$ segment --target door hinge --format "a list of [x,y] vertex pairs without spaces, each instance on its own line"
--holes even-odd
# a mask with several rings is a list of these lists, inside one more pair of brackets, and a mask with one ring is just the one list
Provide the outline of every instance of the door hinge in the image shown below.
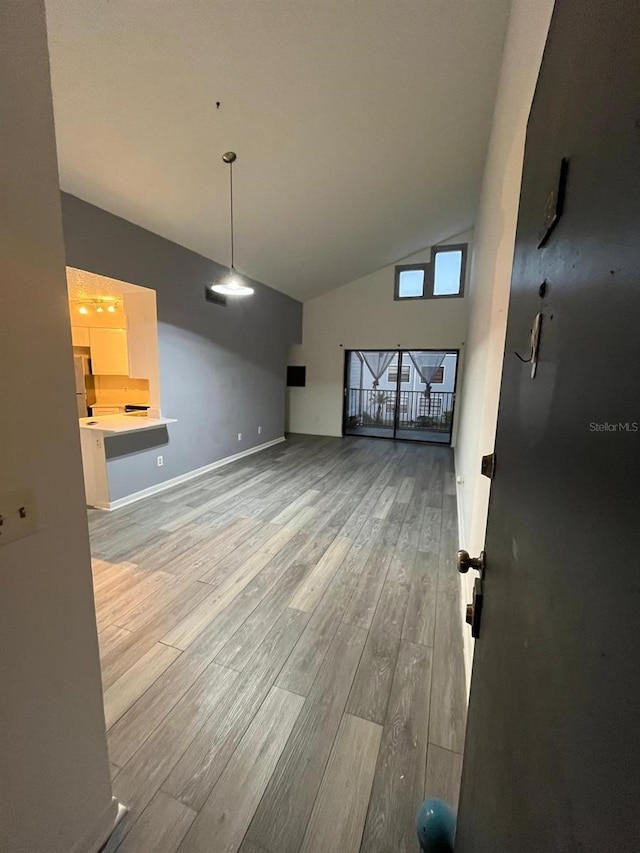
[[466,621],[471,627],[471,634],[474,639],[478,639],[480,632],[480,625],[483,599],[482,578],[476,578],[474,583],[472,603],[467,605],[466,614]]
[[493,480],[495,472],[496,458],[496,452],[489,454],[482,457],[481,468],[481,474],[487,477],[491,480]]

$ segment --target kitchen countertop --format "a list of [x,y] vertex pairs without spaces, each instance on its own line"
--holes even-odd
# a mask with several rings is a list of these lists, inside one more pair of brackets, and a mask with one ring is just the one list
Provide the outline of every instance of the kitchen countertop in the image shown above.
[[93,417],[79,418],[80,429],[111,435],[127,433],[161,427],[171,423],[175,423],[177,419],[148,417],[131,414],[116,414]]

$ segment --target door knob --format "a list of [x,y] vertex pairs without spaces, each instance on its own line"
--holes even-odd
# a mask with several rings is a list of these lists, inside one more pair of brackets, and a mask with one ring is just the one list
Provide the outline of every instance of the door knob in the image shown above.
[[482,575],[485,569],[485,552],[481,550],[479,557],[472,558],[467,551],[462,549],[457,552],[457,557],[458,569],[460,573],[467,573],[471,569],[475,569]]

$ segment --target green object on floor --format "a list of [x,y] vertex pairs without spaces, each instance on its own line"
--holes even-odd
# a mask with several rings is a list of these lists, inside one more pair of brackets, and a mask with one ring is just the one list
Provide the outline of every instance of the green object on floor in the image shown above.
[[425,853],[452,853],[454,844],[456,824],[456,814],[446,802],[436,798],[431,798],[424,801],[417,814],[417,832],[421,850]]

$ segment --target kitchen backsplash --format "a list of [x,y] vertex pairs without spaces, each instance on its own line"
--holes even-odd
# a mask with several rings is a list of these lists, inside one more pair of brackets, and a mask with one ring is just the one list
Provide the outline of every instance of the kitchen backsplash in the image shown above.
[[106,404],[121,405],[125,404],[144,405],[149,404],[149,382],[145,379],[135,379],[123,376],[94,375],[96,400],[97,404]]

